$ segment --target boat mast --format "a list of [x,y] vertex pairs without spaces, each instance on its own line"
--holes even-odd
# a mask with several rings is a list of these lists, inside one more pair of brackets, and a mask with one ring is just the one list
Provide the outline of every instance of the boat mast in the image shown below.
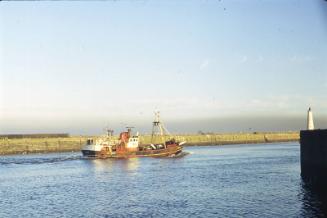
[[107,137],[109,137],[109,138],[113,136],[113,134],[114,130],[110,129],[105,130],[107,131]]
[[131,131],[132,133],[132,128],[133,128],[135,127],[127,126],[129,127],[125,127],[127,128],[128,136],[129,137],[131,137],[132,136]]
[[153,123],[152,131],[151,142],[152,144],[154,141],[154,137],[158,136],[159,135],[160,135],[162,143],[163,141],[164,143],[164,128],[160,120],[160,113],[159,111],[155,111],[155,119]]
[[115,131],[108,126],[110,125],[107,125],[107,126],[103,128],[103,131],[107,132],[106,133],[106,137],[110,139],[112,138],[114,132]]

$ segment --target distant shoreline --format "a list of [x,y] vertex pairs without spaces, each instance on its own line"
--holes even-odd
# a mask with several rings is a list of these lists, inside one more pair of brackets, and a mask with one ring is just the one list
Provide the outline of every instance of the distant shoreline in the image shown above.
[[[225,133],[203,134],[194,134],[174,135],[174,138],[180,141],[186,141],[185,146],[211,146],[239,144],[251,144],[266,143],[289,142],[299,141],[299,132],[256,132],[252,133]],[[12,138],[4,137],[0,138],[0,155],[20,154],[39,153],[64,152],[80,151],[84,144],[88,136],[67,136],[63,137],[50,137]],[[140,142],[143,144],[148,144],[151,140],[151,135],[140,135]],[[96,136],[92,138],[97,138],[100,136]],[[168,136],[164,138],[169,138]]]

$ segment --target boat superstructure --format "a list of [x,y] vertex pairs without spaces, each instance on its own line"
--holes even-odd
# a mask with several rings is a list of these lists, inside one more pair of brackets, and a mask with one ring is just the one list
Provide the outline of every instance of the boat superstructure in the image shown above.
[[113,136],[113,130],[109,130],[106,132],[108,132],[107,136],[103,136],[97,139],[89,138],[87,140],[85,145],[83,146],[82,151],[83,155],[89,157],[101,157],[106,156],[107,153],[111,153],[111,152],[115,146],[117,144],[118,140],[115,140]]
[[[120,133],[118,140],[97,140],[95,143],[92,139],[88,139],[86,144],[82,150],[83,155],[88,157],[111,158],[118,158],[141,157],[158,157],[171,156],[179,154],[182,150],[182,145],[186,142],[179,142],[174,139],[175,138],[171,138],[165,142],[165,135],[168,131],[163,125],[161,121],[160,122],[159,112],[155,112],[155,119],[153,123],[153,129],[151,137],[151,144],[141,144],[139,135],[137,132],[134,136],[132,133],[132,127],[127,127],[127,131]],[[154,142],[156,138],[161,140]]]

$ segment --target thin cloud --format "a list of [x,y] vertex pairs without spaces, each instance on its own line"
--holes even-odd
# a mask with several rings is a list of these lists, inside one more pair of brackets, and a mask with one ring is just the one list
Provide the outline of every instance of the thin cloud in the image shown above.
[[290,57],[289,60],[291,62],[295,62],[299,63],[304,62],[310,62],[315,60],[315,58],[309,55],[294,55]]
[[205,60],[204,60],[200,66],[200,70],[203,70],[208,67],[209,63],[209,60],[207,59]]
[[264,59],[261,55],[257,57],[256,62],[259,63],[264,61]]
[[248,57],[245,55],[241,57],[240,63],[244,63],[248,61]]

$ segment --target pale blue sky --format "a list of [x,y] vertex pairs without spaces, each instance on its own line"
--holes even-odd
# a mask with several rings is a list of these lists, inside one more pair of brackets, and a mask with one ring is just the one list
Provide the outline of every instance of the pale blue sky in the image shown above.
[[[305,128],[300,120],[305,120],[305,110],[312,105],[322,127],[326,127],[327,123],[321,122],[327,115],[327,11],[325,2],[300,0],[200,1],[141,1],[13,2],[0,2],[0,131],[4,133],[13,132],[32,132],[67,131],[73,133],[98,133],[106,125],[111,125],[118,130],[126,124],[132,124],[144,131],[150,129],[154,110],[159,109],[168,126],[177,131],[195,131],[201,129],[216,131],[237,131],[250,129],[268,130]],[[298,120],[288,127],[289,120],[283,123],[270,122],[281,116]],[[237,118],[241,121],[227,128],[223,127]],[[207,120],[217,120],[217,124],[208,124]],[[260,124],[263,118],[269,120]]]

